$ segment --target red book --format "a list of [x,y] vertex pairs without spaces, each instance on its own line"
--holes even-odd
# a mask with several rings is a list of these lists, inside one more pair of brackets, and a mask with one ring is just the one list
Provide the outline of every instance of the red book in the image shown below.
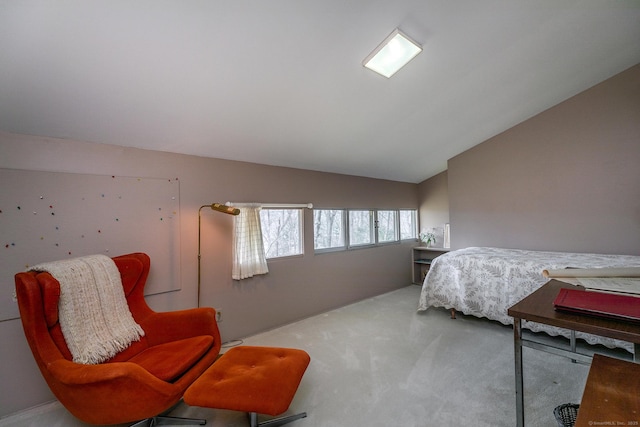
[[640,322],[640,297],[626,295],[562,288],[554,302],[554,306],[556,310],[566,311],[579,314],[583,314],[628,321]]

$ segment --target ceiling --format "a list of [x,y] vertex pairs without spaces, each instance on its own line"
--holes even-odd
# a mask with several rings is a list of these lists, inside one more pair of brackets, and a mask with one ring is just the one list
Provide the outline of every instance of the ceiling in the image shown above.
[[[62,1],[0,0],[0,131],[63,138],[417,183],[446,169],[446,160],[554,105],[640,62],[640,1],[598,0],[201,0],[72,0]],[[397,26],[423,46],[424,51],[389,80],[363,67],[361,61]]]

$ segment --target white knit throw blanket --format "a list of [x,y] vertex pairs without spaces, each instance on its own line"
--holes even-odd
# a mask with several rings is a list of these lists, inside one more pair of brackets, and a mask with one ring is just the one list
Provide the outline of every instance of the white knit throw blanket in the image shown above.
[[129,346],[133,341],[137,341],[145,334],[141,327],[133,319],[126,300],[119,271],[113,260],[105,255],[92,255],[84,257],[39,264],[30,269],[34,271],[47,271],[60,283],[61,293],[59,303],[59,322],[66,342],[75,362],[85,364],[98,364],[112,357]]

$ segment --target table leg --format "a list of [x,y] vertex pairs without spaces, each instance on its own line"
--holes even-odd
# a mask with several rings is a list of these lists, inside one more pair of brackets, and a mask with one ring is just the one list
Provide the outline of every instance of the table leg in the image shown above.
[[515,370],[516,403],[516,415],[517,427],[524,427],[524,406],[523,383],[523,370],[522,337],[522,327],[520,318],[514,318],[514,348]]

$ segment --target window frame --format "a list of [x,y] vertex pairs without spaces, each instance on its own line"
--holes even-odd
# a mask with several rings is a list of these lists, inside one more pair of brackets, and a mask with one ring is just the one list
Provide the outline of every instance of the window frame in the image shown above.
[[[346,209],[342,208],[322,208],[320,209],[313,209],[313,227],[314,249],[314,253],[321,253],[343,251],[347,249],[347,242],[348,238],[347,236],[348,230],[346,222],[346,215],[345,213]],[[339,246],[335,246],[323,248],[316,248],[316,212],[320,211],[338,211],[341,213],[340,218],[340,222],[342,229],[342,244]]]
[[[347,238],[347,249],[363,248],[372,247],[376,245],[376,241],[377,237],[376,235],[375,218],[374,209],[347,209],[346,212],[347,218],[346,222],[347,226],[347,230],[346,234]],[[350,214],[353,212],[369,212],[369,237],[370,241],[366,243],[356,244],[351,243],[351,218]]]
[[[418,216],[418,209],[398,209],[398,217],[399,229],[398,227],[399,238],[401,242],[403,241],[418,240],[419,236],[418,229],[419,231]],[[411,213],[413,228],[413,234],[411,237],[403,238],[402,235],[402,212],[409,212]]]
[[[314,226],[313,230],[314,242],[314,253],[318,254],[332,252],[361,249],[387,245],[400,244],[405,242],[418,240],[418,210],[405,208],[393,209],[347,208],[314,208]],[[315,248],[315,233],[316,227],[315,220],[315,210],[334,210],[342,212],[342,221],[344,233],[344,246],[318,249]],[[351,229],[350,218],[351,212],[362,212],[367,210],[370,216],[371,232],[371,242],[367,243],[355,244],[351,243]],[[394,212],[395,239],[387,241],[380,241],[379,236],[379,218],[378,213],[384,211],[389,211]],[[413,225],[413,237],[402,238],[401,231],[401,212],[410,212]]]
[[[261,220],[261,230],[263,242],[265,249],[265,258],[268,262],[272,260],[277,260],[304,256],[305,252],[304,235],[304,208],[299,207],[273,206],[262,206],[260,210]],[[285,255],[273,256],[268,256],[267,244],[263,227],[262,212],[271,210],[272,211],[298,211],[298,216],[297,221],[299,240],[298,239],[299,253]]]
[[[399,243],[400,242],[399,221],[399,209],[376,209],[374,214],[375,230],[375,245],[383,245]],[[394,240],[388,240],[380,241],[380,219],[379,212],[393,212]]]

